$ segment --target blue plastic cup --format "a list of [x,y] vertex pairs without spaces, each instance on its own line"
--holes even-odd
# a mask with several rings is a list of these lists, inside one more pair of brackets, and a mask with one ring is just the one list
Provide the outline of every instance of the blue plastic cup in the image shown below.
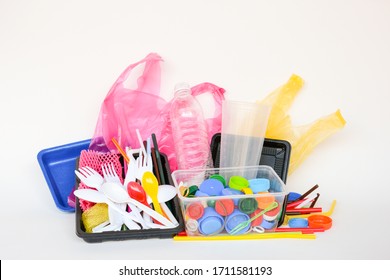
[[206,207],[204,210],[204,213],[202,217],[198,220],[199,228],[199,232],[204,235],[212,235],[220,233],[224,228],[224,219],[221,215],[216,212],[214,208],[210,207]]
[[[232,214],[230,214],[227,218],[226,216],[225,227],[226,231],[229,233],[237,226],[242,223],[247,221],[251,218],[248,215],[236,209],[235,209]],[[241,234],[245,233],[249,230],[250,226],[250,222],[247,226],[235,234]]]

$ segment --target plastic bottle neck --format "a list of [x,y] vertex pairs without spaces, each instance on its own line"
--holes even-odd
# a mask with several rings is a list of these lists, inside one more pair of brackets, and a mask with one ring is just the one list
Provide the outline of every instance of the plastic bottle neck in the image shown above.
[[175,86],[174,94],[175,98],[182,98],[187,96],[191,94],[191,90],[189,84],[185,83],[180,83]]

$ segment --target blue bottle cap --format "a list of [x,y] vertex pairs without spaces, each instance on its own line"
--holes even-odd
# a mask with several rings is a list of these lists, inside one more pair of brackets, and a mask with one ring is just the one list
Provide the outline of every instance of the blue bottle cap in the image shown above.
[[204,209],[204,213],[202,217],[198,220],[199,228],[199,232],[204,235],[210,235],[217,234],[223,230],[224,226],[224,218],[213,209],[215,208],[207,207]]
[[275,224],[276,226],[276,222],[275,220],[271,221],[268,221],[264,219],[263,220],[260,226],[265,229],[268,230],[266,229],[270,229],[274,228]]
[[[249,220],[250,218],[248,215],[236,209],[235,209],[232,214],[231,214],[226,218],[225,227],[226,231],[229,233],[238,225],[243,222],[245,222]],[[247,226],[240,231],[235,234],[242,234],[248,231],[250,227],[250,222]]]
[[218,174],[214,174],[212,175],[208,178],[216,179],[220,181],[223,185],[224,186],[226,186],[226,181],[224,177],[222,175]]
[[[235,189],[229,188],[224,188],[221,193],[223,196],[238,195],[242,195],[244,194],[240,191]],[[239,199],[233,199],[235,205],[237,206],[239,202]]]
[[209,195],[199,190],[195,192],[195,196],[198,197],[208,197]]
[[290,192],[287,197],[287,201],[290,202],[300,198],[301,196],[301,194],[294,192]]
[[224,185],[218,179],[214,179],[210,178],[212,179],[207,179],[202,182],[199,187],[199,190],[202,192],[207,194],[211,196],[215,196],[220,195],[222,190],[224,189]]
[[303,218],[292,218],[288,220],[288,224],[290,228],[307,228],[308,226],[308,220]]
[[253,193],[266,192],[269,190],[270,186],[270,180],[265,178],[255,178],[257,179],[252,179],[248,180],[249,182],[249,188],[252,189]]

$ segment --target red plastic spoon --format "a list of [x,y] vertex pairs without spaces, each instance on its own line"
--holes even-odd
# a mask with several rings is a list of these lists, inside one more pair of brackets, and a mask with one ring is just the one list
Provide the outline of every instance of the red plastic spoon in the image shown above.
[[132,198],[138,201],[146,206],[150,207],[150,206],[147,202],[147,195],[145,191],[142,186],[139,183],[132,181],[128,183],[127,187],[127,191],[131,198]]
[[[132,181],[128,183],[127,187],[127,191],[131,198],[132,198],[138,201],[148,207],[151,208],[147,201],[147,195],[145,191],[142,186],[138,183],[134,181]],[[154,219],[153,218],[153,222],[158,224],[162,224],[160,223]]]

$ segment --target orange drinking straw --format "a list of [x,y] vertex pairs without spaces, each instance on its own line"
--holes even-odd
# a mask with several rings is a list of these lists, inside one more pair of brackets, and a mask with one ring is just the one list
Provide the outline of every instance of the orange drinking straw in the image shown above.
[[125,152],[120,146],[118,142],[117,142],[115,138],[113,138],[111,139],[113,143],[121,154],[127,163],[131,162],[130,161],[130,160]]

